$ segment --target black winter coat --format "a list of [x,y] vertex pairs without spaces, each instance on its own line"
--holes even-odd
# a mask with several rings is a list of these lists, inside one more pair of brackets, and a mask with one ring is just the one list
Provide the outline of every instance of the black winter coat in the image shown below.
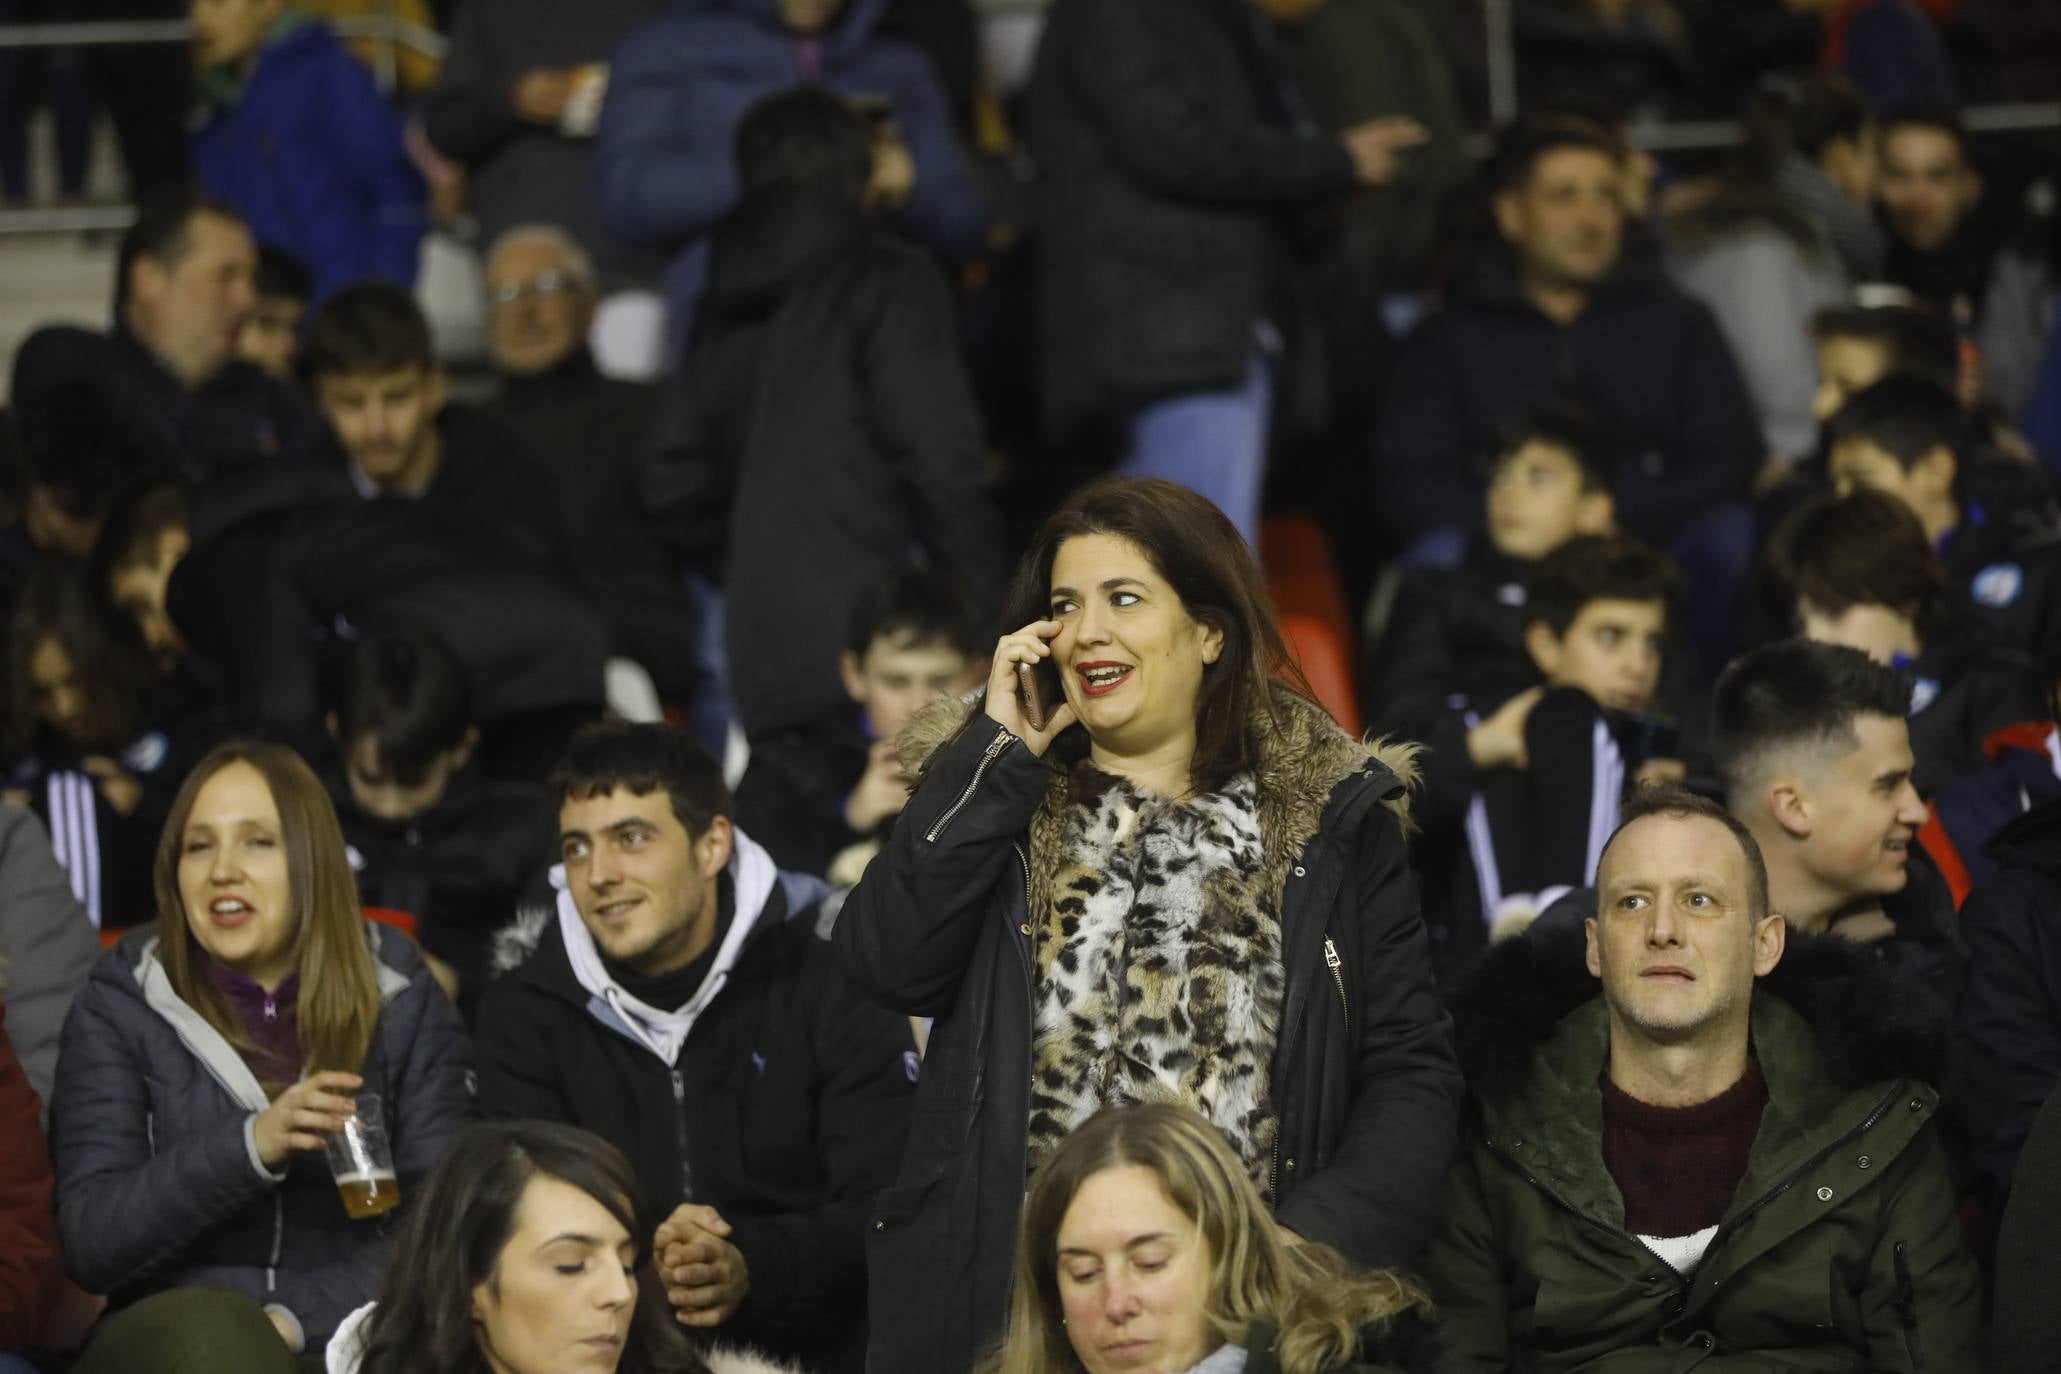
[[1426,319],[1400,350],[1388,384],[1372,474],[1377,506],[1387,530],[1411,537],[1442,526],[1476,530],[1483,522],[1488,471],[1499,428],[1552,397],[1584,403],[1612,428],[1622,457],[1615,485],[1618,518],[1629,533],[1662,543],[1692,519],[1723,503],[1745,501],[1767,452],[1759,421],[1729,348],[1708,309],[1626,266],[1597,288],[1590,305],[1565,327],[1544,316],[1521,295],[1508,265],[1484,271],[1450,306]]
[[1087,422],[1165,397],[1234,386],[1244,377],[1262,319],[1282,322],[1278,286],[1288,250],[1274,215],[1348,192],[1354,184],[1353,161],[1337,139],[1296,131],[1282,68],[1265,60],[1258,15],[1240,0],[1058,0],[1050,12],[1028,97],[1026,137],[1040,174],[1035,215],[1040,268],[1039,307],[1046,414],[1054,434],[1065,437]]
[[2061,801],[2046,803],[2005,827],[1988,846],[1999,872],[1971,892],[1960,913],[1970,958],[1957,1027],[1958,1096],[1967,1132],[1970,1162],[1989,1201],[1998,1203],[2009,1190],[2019,1156],[2040,1106],[2061,1084]]
[[977,407],[961,360],[950,292],[938,269],[916,250],[879,236],[858,209],[806,186],[772,186],[747,198],[716,230],[711,279],[685,369],[662,396],[642,474],[642,498],[663,539],[687,564],[724,585],[731,690],[749,734],[809,720],[847,700],[835,673],[854,596],[905,563],[919,546],[983,615],[999,600],[1003,572],[1000,517],[992,496]]
[[393,620],[420,625],[442,637],[469,671],[476,717],[485,724],[544,709],[601,705],[607,635],[594,609],[561,581],[504,551],[492,531],[401,499],[358,500],[340,474],[297,462],[230,475],[204,486],[194,501],[191,551],[174,570],[167,590],[170,615],[192,648],[220,676],[233,720],[270,730],[316,757],[324,747],[318,647],[332,635]]
[[[1025,1186],[1033,1021],[1031,885],[1058,857],[1051,802],[1066,795],[1066,778],[981,714],[932,756],[929,748],[960,721],[955,702],[923,712],[902,739],[905,757],[929,756],[920,785],[841,917],[834,938],[845,968],[872,996],[900,1012],[934,1017],[909,1145],[896,1185],[879,1197],[868,1252],[873,1369],[908,1374],[961,1374],[1003,1329],[1018,1222]],[[1450,1023],[1438,999],[1403,842],[1409,750],[1364,750],[1313,707],[1283,700],[1287,728],[1258,776],[1262,834],[1307,837],[1287,856],[1280,915],[1286,990],[1270,1082],[1280,1124],[1274,1186],[1278,1222],[1367,1266],[1408,1264],[1428,1238],[1452,1147],[1461,1083],[1453,1058]]]
[[731,1239],[745,1258],[752,1286],[737,1316],[715,1333],[720,1341],[754,1346],[814,1369],[857,1370],[864,1337],[865,1231],[876,1193],[890,1181],[907,1132],[918,1060],[908,1022],[868,1004],[845,978],[818,930],[819,907],[791,908],[782,885],[767,899],[726,983],[696,1022],[672,1066],[595,1015],[596,1000],[574,973],[555,911],[526,914],[500,952],[518,965],[487,986],[476,1020],[479,1108],[488,1118],[549,1120],[580,1125],[619,1146],[636,1168],[654,1228],[684,1201],[712,1205],[734,1226]]

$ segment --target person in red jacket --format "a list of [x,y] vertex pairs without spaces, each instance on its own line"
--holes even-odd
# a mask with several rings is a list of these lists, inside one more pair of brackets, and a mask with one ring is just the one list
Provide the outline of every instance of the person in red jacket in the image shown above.
[[54,1171],[40,1122],[41,1105],[4,1030],[5,1007],[0,1005],[0,1374],[12,1374],[20,1366],[11,1356],[35,1343],[62,1287],[63,1273],[53,1205]]

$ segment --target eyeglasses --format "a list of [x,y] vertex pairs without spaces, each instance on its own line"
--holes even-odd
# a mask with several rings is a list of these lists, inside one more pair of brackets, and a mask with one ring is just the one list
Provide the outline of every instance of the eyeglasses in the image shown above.
[[572,277],[557,272],[545,271],[528,282],[506,281],[490,283],[487,296],[496,305],[511,305],[526,297],[533,296],[547,297],[581,289],[581,284]]

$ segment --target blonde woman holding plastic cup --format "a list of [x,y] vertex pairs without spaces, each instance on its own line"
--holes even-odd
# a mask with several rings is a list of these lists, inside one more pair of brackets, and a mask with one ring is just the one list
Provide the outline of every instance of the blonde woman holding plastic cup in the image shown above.
[[[468,1116],[462,1026],[409,940],[363,919],[337,818],[320,783],[298,756],[276,744],[228,744],[208,755],[181,788],[159,847],[154,875],[159,918],[110,949],[76,999],[65,1028],[52,1120],[59,1223],[71,1276],[119,1309],[167,1290],[227,1289],[263,1309],[285,1353],[318,1352],[339,1320],[378,1291],[396,1212],[354,1221],[324,1150],[357,1114],[357,1097],[378,1097],[401,1205]],[[211,1320],[222,1300],[209,1294]]]

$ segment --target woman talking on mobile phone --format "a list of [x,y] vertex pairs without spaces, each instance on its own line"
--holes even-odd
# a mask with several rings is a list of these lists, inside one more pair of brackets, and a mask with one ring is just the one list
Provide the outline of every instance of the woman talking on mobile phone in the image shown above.
[[[1253,555],[1229,521],[1205,499],[1163,480],[1105,477],[1080,490],[1045,522],[1020,568],[1010,597],[983,704],[919,715],[902,741],[919,786],[837,924],[834,938],[849,975],[890,1008],[934,1019],[900,1180],[878,1199],[870,1238],[871,1368],[963,1371],[1002,1330],[1026,1179],[1067,1133],[1105,1106],[1168,1100],[1193,1108],[1225,1135],[1289,1240],[1320,1240],[1365,1267],[1406,1264],[1429,1236],[1462,1091],[1448,1021],[1437,995],[1405,847],[1409,752],[1352,740],[1295,685]],[[1043,703],[1027,704],[1018,667],[1033,669]]]
[[154,865],[158,922],[129,932],[102,960],[75,999],[64,1029],[51,1119],[59,1227],[69,1274],[116,1308],[79,1368],[149,1372],[178,1358],[167,1332],[186,1332],[224,1368],[258,1370],[305,1351],[314,1361],[341,1317],[377,1295],[398,1214],[351,1220],[323,1149],[368,1093],[381,1098],[402,1207],[469,1114],[462,1025],[408,939],[363,918],[337,817],[319,780],[293,752],[276,744],[227,744],[203,759],[176,796]]

